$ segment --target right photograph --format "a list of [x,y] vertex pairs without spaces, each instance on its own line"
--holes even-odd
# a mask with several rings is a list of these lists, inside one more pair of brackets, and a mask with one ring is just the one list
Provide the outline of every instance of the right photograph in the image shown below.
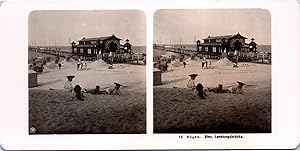
[[271,57],[271,14],[266,10],[260,9],[171,9],[169,10],[159,10],[155,12],[154,17],[153,54],[153,74],[154,94],[153,98],[154,110],[154,133],[272,133],[271,98]]

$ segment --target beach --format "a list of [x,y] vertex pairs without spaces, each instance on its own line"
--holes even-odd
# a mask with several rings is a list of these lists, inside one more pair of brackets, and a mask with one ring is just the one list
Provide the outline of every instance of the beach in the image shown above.
[[[93,62],[82,62],[87,64],[87,70],[76,70],[77,61],[66,62],[63,58],[60,62],[63,68],[58,69],[58,65],[53,62],[48,62],[44,67],[44,72],[37,74],[38,86],[29,89],[29,127],[34,127],[37,131],[29,134],[116,134],[133,134],[145,133],[146,115],[146,71],[144,65],[114,64],[114,69],[108,69],[108,65],[101,60]],[[73,87],[78,84],[84,89],[90,89],[95,88],[97,84],[102,88],[114,88],[114,82],[122,84],[121,91],[121,95],[110,95],[106,94],[98,95],[83,93],[84,97],[84,101],[78,100],[73,93],[64,90],[64,84],[66,83],[68,75],[74,75],[73,83]]]
[[[238,63],[239,68],[233,68],[231,63],[227,58],[218,60],[211,59],[207,59],[212,62],[208,69],[202,69],[201,64],[201,59],[195,60],[186,59],[187,64],[185,68],[175,60],[168,64],[168,71],[162,73],[162,85],[154,86],[154,133],[271,133],[271,64],[265,64],[242,62]],[[189,74],[198,74],[195,80],[196,84],[201,83],[206,88],[214,88],[221,84],[226,88],[233,86],[237,86],[237,80],[246,84],[243,88],[245,94],[220,93],[206,92],[207,96],[206,99],[202,99],[196,95],[196,93],[187,88],[187,83],[190,79]]]

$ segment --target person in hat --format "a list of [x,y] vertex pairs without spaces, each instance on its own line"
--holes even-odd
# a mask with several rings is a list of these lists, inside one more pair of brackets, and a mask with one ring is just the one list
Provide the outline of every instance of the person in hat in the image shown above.
[[196,92],[197,90],[197,95],[202,99],[206,99],[205,95],[206,97],[206,95],[203,89],[205,87],[200,83],[199,82],[195,88]]
[[74,91],[76,98],[82,101],[84,101],[83,97],[84,97],[82,92],[81,91],[81,87],[78,85],[77,84],[74,88]]
[[231,92],[235,94],[243,94],[244,93],[243,88],[243,87],[245,84],[241,82],[237,81],[238,85],[239,86],[232,87],[232,88]]
[[113,95],[120,95],[121,94],[120,89],[120,88],[122,85],[118,83],[114,82],[115,86],[113,89],[110,89],[108,94]]
[[193,90],[195,90],[196,87],[195,82],[195,78],[199,75],[195,74],[192,74],[188,75],[192,78],[188,81],[187,87]]
[[66,77],[68,78],[66,79],[68,79],[64,86],[65,89],[71,92],[73,91],[72,80],[75,76],[71,75],[70,75]]

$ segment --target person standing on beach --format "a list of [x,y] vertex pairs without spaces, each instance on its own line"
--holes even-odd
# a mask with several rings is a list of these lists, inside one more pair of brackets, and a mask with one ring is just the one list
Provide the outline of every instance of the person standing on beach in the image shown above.
[[186,63],[186,62],[183,62],[184,67],[185,69]]
[[84,70],[87,70],[87,63],[85,61],[84,66]]
[[58,67],[60,70],[62,66],[61,63],[58,63]]
[[81,61],[82,60],[78,59],[77,66],[77,70],[79,70],[80,69]]
[[207,64],[206,57],[204,55],[202,62],[202,70],[204,68],[204,64],[205,65],[207,69]]
[[192,78],[188,81],[187,87],[194,91],[196,87],[195,82],[195,78],[199,75],[195,74],[192,74],[188,75]]

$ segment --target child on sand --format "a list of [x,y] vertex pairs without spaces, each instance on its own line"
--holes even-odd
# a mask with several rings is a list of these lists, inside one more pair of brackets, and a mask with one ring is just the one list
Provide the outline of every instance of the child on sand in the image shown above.
[[196,89],[197,93],[198,96],[202,99],[206,99],[205,96],[206,95],[204,91],[203,90],[204,87],[203,86],[201,83],[198,83],[195,89]]
[[65,89],[71,92],[73,91],[72,80],[75,76],[71,75],[70,75],[66,77],[68,78],[66,79],[68,79],[64,86]]
[[231,91],[227,89],[223,89],[223,85],[221,84],[219,84],[218,87],[214,88],[207,88],[208,92],[221,93],[231,93]]
[[192,78],[188,81],[187,87],[194,91],[196,87],[195,82],[195,78],[199,75],[195,74],[192,74],[188,75]]
[[86,93],[90,93],[94,95],[96,95],[100,94],[100,87],[98,84],[95,89],[86,90],[85,89]]
[[83,97],[84,97],[81,91],[81,87],[78,85],[77,84],[74,88],[74,91],[76,98],[82,101],[84,101]]
[[218,87],[214,88],[207,88],[208,92],[221,93],[231,93],[238,94],[242,94],[244,93],[243,89],[243,85],[245,85],[244,83],[237,81],[238,85],[239,86],[231,86],[227,89],[224,89],[222,84],[219,84]]

